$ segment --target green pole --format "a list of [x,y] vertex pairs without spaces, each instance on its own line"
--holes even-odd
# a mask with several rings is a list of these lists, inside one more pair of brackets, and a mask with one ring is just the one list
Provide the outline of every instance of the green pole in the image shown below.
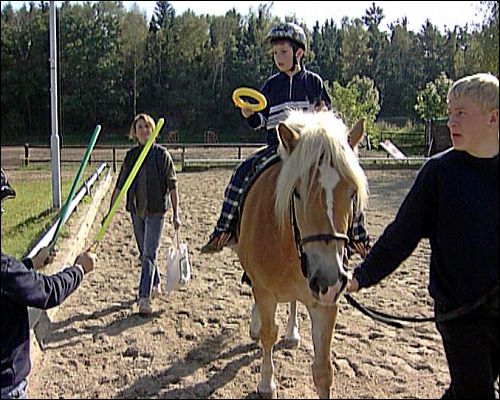
[[128,176],[123,186],[119,192],[114,202],[104,220],[100,229],[95,238],[94,242],[90,248],[95,248],[103,237],[116,211],[121,200],[129,188],[144,160],[158,135],[160,130],[164,123],[164,118],[160,118],[153,132],[146,142],[138,158]]
[[52,240],[50,244],[50,249],[52,250],[58,238],[61,229],[68,217],[69,206],[73,200],[76,190],[82,175],[86,167],[92,151],[94,147],[98,137],[101,129],[101,125],[97,125],[90,140],[89,144],[84,155],[77,173],[74,179],[69,193],[65,203],[61,211],[59,220]]

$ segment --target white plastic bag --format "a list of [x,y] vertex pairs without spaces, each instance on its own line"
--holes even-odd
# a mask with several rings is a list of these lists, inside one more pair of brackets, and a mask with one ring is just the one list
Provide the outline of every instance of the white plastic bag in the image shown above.
[[180,243],[179,245],[178,231],[176,231],[172,245],[168,249],[167,253],[166,272],[166,279],[164,279],[166,292],[174,291],[187,284],[191,278],[191,269],[189,260],[188,247],[187,243]]

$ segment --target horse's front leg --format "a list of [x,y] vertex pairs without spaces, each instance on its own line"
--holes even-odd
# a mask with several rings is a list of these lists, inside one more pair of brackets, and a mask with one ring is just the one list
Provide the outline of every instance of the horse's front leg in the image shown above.
[[287,324],[286,334],[284,344],[286,348],[298,348],[300,344],[300,336],[298,328],[297,309],[297,301],[290,302],[288,321]]
[[250,325],[249,328],[249,334],[252,340],[259,340],[259,333],[261,325],[259,312],[255,304],[256,303],[254,303],[252,308]]
[[330,398],[330,392],[333,381],[333,371],[332,364],[330,359],[332,338],[338,311],[338,306],[332,307],[324,307],[316,305],[307,307],[311,318],[312,329],[312,333],[315,355],[314,361],[312,366],[313,378],[319,398]]
[[259,333],[262,349],[261,380],[258,385],[258,392],[262,398],[277,398],[276,389],[276,384],[274,380],[274,367],[272,355],[273,347],[277,341],[278,333],[278,328],[275,322],[275,314],[277,306],[277,302],[271,294],[263,291],[254,290],[254,296],[258,313],[259,313],[261,326]]

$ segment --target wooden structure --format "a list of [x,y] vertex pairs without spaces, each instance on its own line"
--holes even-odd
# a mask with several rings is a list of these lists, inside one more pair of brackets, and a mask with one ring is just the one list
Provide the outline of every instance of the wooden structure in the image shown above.
[[426,120],[425,125],[425,140],[427,147],[426,157],[429,157],[435,154],[445,150],[452,146],[452,144],[450,136],[450,132],[447,126],[447,118],[436,118],[432,119]]
[[397,159],[402,160],[407,158],[405,154],[395,145],[388,139],[387,138],[384,142],[380,142],[379,145],[391,156],[395,159]]
[[171,130],[173,131],[168,131],[165,137],[165,142],[168,143],[177,143],[178,140],[177,135],[177,131],[175,130]]
[[219,141],[218,136],[216,132],[212,130],[208,130],[204,132],[204,143],[219,143]]

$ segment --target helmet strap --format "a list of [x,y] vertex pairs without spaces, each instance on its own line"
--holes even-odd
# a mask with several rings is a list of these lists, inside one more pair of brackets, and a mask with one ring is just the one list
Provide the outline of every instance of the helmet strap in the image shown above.
[[296,66],[300,65],[300,64],[297,58],[296,54],[299,49],[302,49],[294,44],[292,45],[293,53],[293,60],[291,69],[288,71],[293,72],[294,72],[296,68]]

